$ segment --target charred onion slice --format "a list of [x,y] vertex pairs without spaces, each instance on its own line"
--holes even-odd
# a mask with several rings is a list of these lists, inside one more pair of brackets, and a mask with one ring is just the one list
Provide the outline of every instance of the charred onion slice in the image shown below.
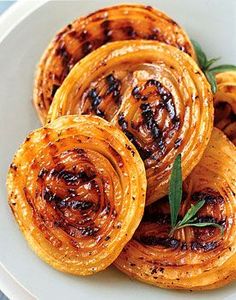
[[134,5],[129,4],[127,5],[121,5],[102,9],[91,14],[85,17],[79,18],[60,31],[49,45],[41,59],[36,76],[34,92],[34,103],[37,111],[42,123],[45,123],[48,111],[54,95],[71,69],[80,59],[100,46],[109,42],[123,40],[141,39],[156,40],[175,46],[195,58],[195,54],[188,36],[178,24],[163,13],[154,9],[150,6]]
[[236,278],[236,153],[236,149],[219,129],[214,129],[210,142],[201,161],[185,181],[183,186],[184,190],[183,200],[180,215],[184,215],[191,204],[196,204],[198,200],[203,199],[207,202],[198,214],[196,222],[214,222],[224,226],[224,232],[223,237],[218,228],[212,226],[199,228],[193,227],[187,227],[176,231],[172,239],[167,235],[170,230],[170,218],[168,202],[165,198],[147,207],[143,219],[132,240],[128,243],[115,263],[118,268],[129,275],[147,283],[167,288],[184,289],[207,289],[216,288],[225,284]]
[[178,153],[182,153],[183,161],[183,172],[184,178],[188,175],[200,159],[208,141],[212,130],[213,116],[213,103],[210,87],[205,77],[195,62],[186,54],[175,48],[158,42],[140,40],[142,41],[128,41],[114,42],[97,49],[82,60],[73,68],[56,94],[49,113],[49,121],[66,114],[96,114],[106,119],[121,129],[133,143],[136,147],[145,163],[148,182],[147,205],[167,194],[169,176],[173,161]]
[[46,127],[35,131],[29,135],[24,143],[17,152],[9,171],[7,182],[10,206],[21,229],[33,250],[46,262],[60,271],[81,275],[88,275],[100,271],[112,263],[132,236],[142,217],[145,200],[146,182],[144,166],[139,154],[123,133],[100,118],[91,116],[65,116]]
[[216,94],[214,95],[215,117],[215,126],[223,131],[236,146],[236,72],[230,71],[232,72],[226,72],[220,73],[216,75],[217,85],[218,89]]

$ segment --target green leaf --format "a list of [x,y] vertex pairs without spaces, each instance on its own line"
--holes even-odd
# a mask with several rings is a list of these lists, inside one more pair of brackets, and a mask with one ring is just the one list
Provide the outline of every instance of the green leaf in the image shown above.
[[222,72],[231,71],[236,71],[236,67],[235,65],[225,64],[226,65],[221,65],[214,67],[208,70],[214,74]]
[[207,62],[207,58],[200,45],[197,41],[191,40],[192,43],[194,47],[195,52],[196,52],[198,63],[201,69],[205,69],[205,68]]
[[207,79],[211,86],[212,93],[215,94],[217,90],[217,85],[216,80],[214,74],[210,71],[207,70],[204,72]]
[[189,221],[193,218],[200,209],[204,206],[205,202],[205,200],[203,200],[199,201],[196,205],[191,205],[191,206],[185,215],[183,219],[179,222],[179,226],[181,226]]
[[206,66],[205,64],[205,69],[208,70],[210,66],[220,59],[220,57],[216,58],[213,58],[207,61]]
[[220,229],[222,236],[224,232],[224,230],[223,226],[220,225],[216,223],[206,222],[204,223],[187,223],[182,225],[178,227],[177,226],[175,230],[178,229],[186,227],[194,226],[195,227],[204,227],[211,226],[216,227]]
[[172,228],[175,227],[177,220],[180,208],[180,206],[182,198],[182,180],[181,159],[181,154],[178,154],[174,162],[170,178],[169,189],[169,200],[171,219],[171,224]]

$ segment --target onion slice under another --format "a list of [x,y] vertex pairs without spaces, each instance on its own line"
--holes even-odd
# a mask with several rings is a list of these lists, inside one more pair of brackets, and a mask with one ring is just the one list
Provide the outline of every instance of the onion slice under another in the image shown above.
[[176,231],[171,238],[168,234],[170,230],[170,216],[168,200],[163,199],[147,207],[143,219],[132,240],[128,243],[115,263],[116,267],[130,276],[150,284],[165,288],[200,290],[218,288],[236,279],[236,162],[236,148],[219,129],[215,128],[208,146],[200,162],[184,182],[183,186],[184,190],[180,218],[186,213],[191,204],[195,204],[200,200],[205,200],[205,204],[197,214],[195,222],[214,222],[224,227],[223,237],[219,228],[211,226],[198,228],[189,226]]
[[115,41],[139,39],[156,40],[174,46],[187,53],[195,59],[195,53],[189,38],[183,29],[173,20],[165,14],[151,7],[138,4],[123,4],[101,9],[87,16],[78,18],[59,32],[51,42],[42,57],[37,70],[34,87],[34,104],[41,122],[45,123],[48,111],[56,91],[60,86],[74,65],[82,58],[94,50],[107,43]]

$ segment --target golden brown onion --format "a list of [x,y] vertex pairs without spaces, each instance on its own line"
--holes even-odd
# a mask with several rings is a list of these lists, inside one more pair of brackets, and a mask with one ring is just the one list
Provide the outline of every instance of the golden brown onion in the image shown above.
[[50,125],[32,132],[26,139],[16,154],[10,168],[7,181],[9,203],[22,232],[32,248],[44,261],[61,271],[82,275],[88,275],[100,271],[112,263],[132,236],[142,217],[145,200],[146,182],[144,166],[139,154],[122,132],[98,117],[88,116],[67,116],[59,119]]
[[133,143],[136,147],[145,163],[148,182],[147,205],[167,194],[169,176],[173,161],[178,153],[182,153],[183,161],[183,174],[185,178],[199,161],[207,144],[211,133],[213,120],[213,109],[212,96],[208,82],[196,63],[186,54],[175,48],[158,42],[140,40],[142,41],[124,41],[111,43],[96,50],[84,58],[73,68],[56,94],[49,112],[49,121],[66,114],[95,114],[106,119],[121,129]]
[[176,231],[173,237],[168,236],[170,229],[170,217],[168,199],[163,199],[147,207],[143,219],[132,240],[128,243],[115,263],[116,267],[130,276],[147,283],[167,288],[182,289],[210,289],[222,286],[236,278],[236,154],[236,150],[234,146],[219,129],[214,129],[210,142],[200,162],[183,184],[184,191],[180,216],[184,215],[191,204],[196,204],[199,200],[204,199],[206,203],[197,215],[197,222],[214,222],[225,227],[223,236],[218,228],[211,226],[199,228],[193,227],[187,227]]
[[220,73],[216,75],[217,84],[217,88],[218,88],[217,92],[214,96],[215,118],[214,122],[216,127],[222,130],[236,146],[236,72],[231,71],[227,72]]
[[60,86],[71,69],[80,59],[100,46],[109,42],[123,40],[141,39],[156,40],[175,46],[195,58],[194,50],[188,37],[184,31],[178,24],[163,13],[148,6],[133,4],[125,4],[102,9],[84,17],[79,18],[60,31],[49,45],[40,61],[35,82],[34,93],[34,103],[40,119],[42,123],[45,123],[48,111],[54,95],[59,86]]

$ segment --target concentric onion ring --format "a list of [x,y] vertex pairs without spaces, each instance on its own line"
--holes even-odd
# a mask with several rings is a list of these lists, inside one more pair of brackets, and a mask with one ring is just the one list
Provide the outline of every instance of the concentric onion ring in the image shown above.
[[193,227],[187,227],[176,231],[172,239],[168,235],[170,228],[170,220],[168,200],[163,199],[147,207],[142,221],[133,238],[127,245],[115,262],[116,267],[130,276],[147,283],[167,288],[184,289],[210,289],[222,286],[236,278],[236,154],[236,150],[220,130],[214,129],[210,142],[201,161],[184,183],[184,195],[180,214],[183,216],[192,203],[196,204],[198,200],[203,199],[207,202],[198,214],[196,222],[216,222],[224,227],[224,233],[222,237],[219,229],[212,226],[199,228]]
[[126,4],[102,9],[91,14],[85,17],[79,18],[60,31],[49,45],[40,61],[35,82],[34,93],[34,103],[40,119],[44,123],[55,92],[62,83],[69,72],[78,61],[86,55],[102,45],[112,41],[139,39],[157,40],[177,47],[195,58],[194,50],[188,37],[184,31],[178,24],[163,13],[154,9],[149,6]]
[[133,143],[138,150],[145,163],[148,182],[147,205],[167,194],[169,176],[173,161],[178,153],[182,153],[183,161],[183,174],[185,178],[199,161],[208,142],[212,129],[213,109],[212,96],[208,82],[196,63],[186,54],[175,48],[158,42],[142,40],[138,41],[124,41],[111,43],[101,47],[87,56],[76,65],[67,77],[55,96],[49,112],[49,121],[66,114],[95,114],[106,119],[121,129]]
[[216,75],[217,85],[218,90],[214,97],[215,114],[215,118],[214,122],[216,127],[222,130],[236,146],[236,72],[230,71],[232,72],[226,72],[220,73]]
[[145,170],[141,159],[137,151],[121,131],[99,118],[91,116],[67,116],[57,120],[49,126],[39,129],[30,134],[17,152],[9,171],[7,182],[10,206],[21,229],[33,250],[45,261],[60,271],[81,275],[88,275],[100,271],[112,263],[132,236],[142,217],[145,200],[146,185]]

